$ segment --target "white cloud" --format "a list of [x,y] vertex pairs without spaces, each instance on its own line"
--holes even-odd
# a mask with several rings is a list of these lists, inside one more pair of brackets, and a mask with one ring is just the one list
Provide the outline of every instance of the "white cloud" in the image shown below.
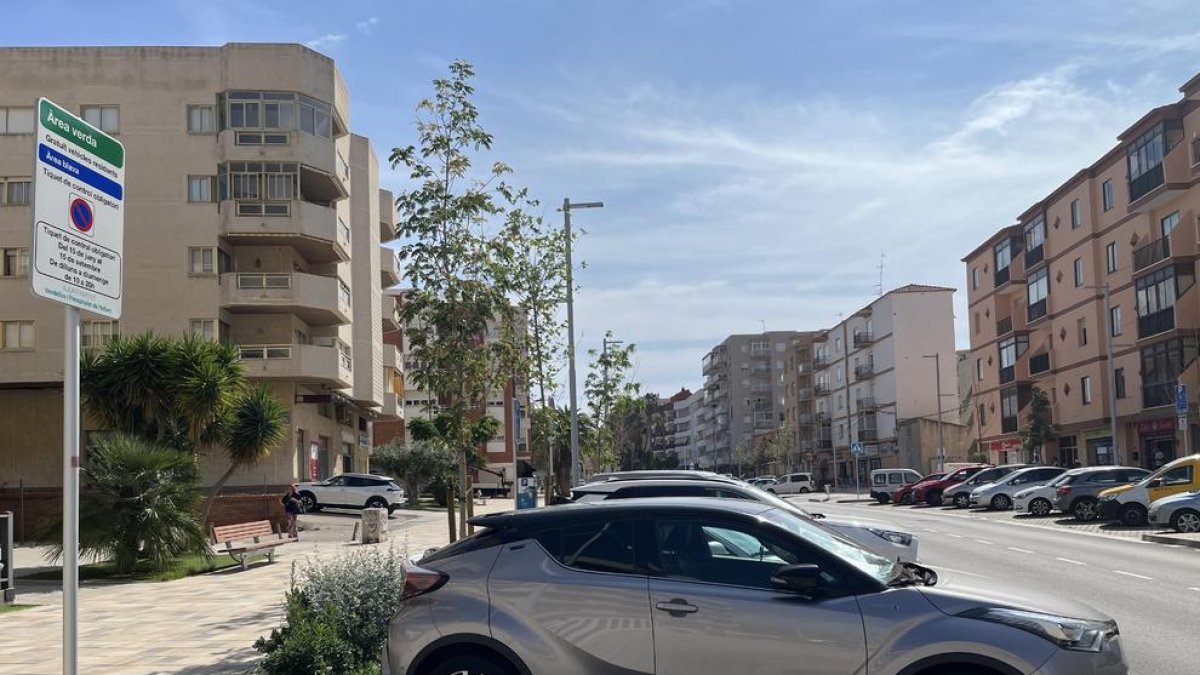
[[341,33],[329,33],[317,38],[304,42],[305,46],[315,50],[321,50],[333,48],[346,40],[347,36]]
[[355,23],[356,29],[366,35],[371,35],[378,24],[380,20],[376,17],[372,17]]

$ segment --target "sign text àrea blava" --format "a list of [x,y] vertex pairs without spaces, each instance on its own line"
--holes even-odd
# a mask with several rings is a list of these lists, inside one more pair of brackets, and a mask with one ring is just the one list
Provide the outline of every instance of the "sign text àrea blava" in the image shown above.
[[46,122],[54,125],[66,132],[71,134],[76,138],[94,148],[98,147],[95,137],[72,125],[65,120],[60,119],[55,116],[52,109],[47,109],[46,116]]

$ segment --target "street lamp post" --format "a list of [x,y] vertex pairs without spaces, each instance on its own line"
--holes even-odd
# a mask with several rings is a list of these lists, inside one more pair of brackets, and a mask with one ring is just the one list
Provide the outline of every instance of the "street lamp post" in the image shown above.
[[943,470],[945,458],[945,453],[943,425],[943,419],[942,396],[940,384],[940,353],[936,353],[932,355],[924,355],[923,358],[933,358],[935,361],[935,369],[938,422],[937,420],[938,440],[937,467],[938,471]]
[[1088,286],[1087,288],[1103,291],[1104,295],[1105,331],[1108,366],[1108,397],[1113,464],[1117,466],[1122,466],[1119,446],[1116,404],[1114,342],[1114,332],[1112,322],[1111,291],[1109,284]]
[[570,419],[571,470],[572,488],[579,482],[580,472],[577,387],[575,355],[575,341],[573,285],[572,241],[570,213],[572,209],[595,208],[603,208],[603,202],[592,202],[572,203],[568,198],[564,198],[561,210],[563,214],[564,224],[567,298],[568,348],[569,372]]

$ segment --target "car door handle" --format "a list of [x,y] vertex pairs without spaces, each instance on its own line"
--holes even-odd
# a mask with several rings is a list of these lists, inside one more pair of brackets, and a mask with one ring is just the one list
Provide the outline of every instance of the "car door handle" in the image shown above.
[[656,609],[667,612],[673,615],[680,614],[694,613],[698,611],[698,607],[687,603],[685,599],[676,598],[669,601],[659,602],[655,605]]

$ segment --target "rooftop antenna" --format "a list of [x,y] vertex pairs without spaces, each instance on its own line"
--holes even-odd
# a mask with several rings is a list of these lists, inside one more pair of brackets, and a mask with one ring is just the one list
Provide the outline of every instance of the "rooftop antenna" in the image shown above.
[[883,275],[885,264],[885,254],[881,252],[880,261],[878,267],[878,274],[877,295],[882,296],[883,294]]
[[760,318],[760,323],[762,327],[762,332],[764,333],[768,332],[766,330],[765,321],[761,319]]

